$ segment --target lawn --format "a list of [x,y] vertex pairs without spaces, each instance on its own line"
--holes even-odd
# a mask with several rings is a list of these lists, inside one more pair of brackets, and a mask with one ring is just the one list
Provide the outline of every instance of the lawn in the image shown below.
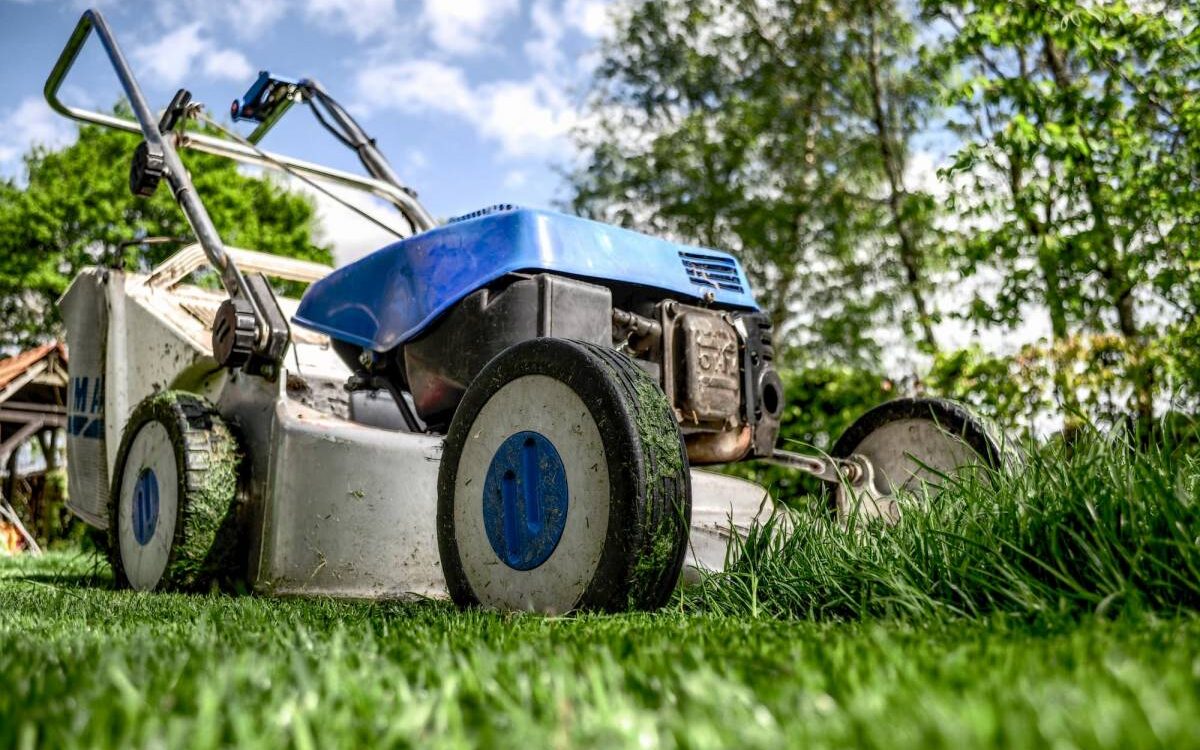
[[752,539],[738,568],[676,598],[668,610],[653,614],[552,618],[461,612],[441,602],[377,603],[116,592],[109,589],[107,567],[93,554],[70,551],[0,562],[0,747],[333,747],[337,746],[676,747],[1198,746],[1200,734],[1200,620],[1196,611],[1196,489],[1190,461],[1163,454],[1133,456],[1103,446],[1032,462],[1015,473],[959,488],[975,508],[908,516],[900,529],[845,531],[818,519],[791,532]]

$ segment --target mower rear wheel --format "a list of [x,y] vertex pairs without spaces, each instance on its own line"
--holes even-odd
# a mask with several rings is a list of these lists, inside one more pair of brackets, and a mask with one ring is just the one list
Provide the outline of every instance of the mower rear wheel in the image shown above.
[[109,508],[109,555],[117,587],[139,590],[201,590],[233,577],[240,567],[237,504],[239,453],[228,427],[207,401],[186,392],[164,392],[145,399],[134,409],[125,429],[116,464]]
[[[901,398],[881,404],[862,415],[839,437],[830,452],[833,457],[845,459],[856,455],[865,458],[871,467],[874,491],[880,499],[874,504],[860,504],[859,513],[877,506],[880,514],[893,522],[899,519],[901,507],[894,501],[898,494],[905,493],[916,496],[929,496],[957,474],[972,467],[1000,468],[1004,444],[982,419],[958,402],[933,398]],[[844,520],[851,510],[847,493],[831,486],[829,495]]]
[[451,596],[461,606],[481,605],[495,610],[561,613],[579,609],[613,611],[657,608],[667,601],[679,576],[686,548],[691,502],[689,472],[679,428],[665,395],[654,381],[630,359],[611,349],[577,341],[543,338],[515,344],[492,360],[469,387],[448,430],[439,476],[438,535],[440,556]]

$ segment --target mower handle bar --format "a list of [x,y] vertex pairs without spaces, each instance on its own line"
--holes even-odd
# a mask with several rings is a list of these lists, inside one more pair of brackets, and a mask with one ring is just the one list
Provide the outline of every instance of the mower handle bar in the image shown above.
[[164,137],[122,52],[102,15],[94,8],[83,13],[46,82],[44,94],[51,107],[69,117],[94,121],[94,118],[81,118],[58,100],[57,93],[63,79],[72,66],[92,30],[96,31],[132,107],[137,123],[123,123],[120,129],[141,134],[150,150],[161,155],[164,173],[175,199],[183,211],[197,240],[214,268],[218,270],[223,286],[231,299],[242,299],[250,308],[255,324],[255,350],[265,346],[271,333],[265,314],[236,265],[230,258],[173,145]]
[[[277,169],[283,168],[303,175],[363,191],[387,201],[399,210],[415,233],[435,227],[434,220],[417,200],[399,185],[276,153],[259,150],[254,147],[201,133],[185,132],[176,136],[179,144],[192,150],[223,157],[248,164]],[[150,116],[144,119],[134,104],[136,121],[66,105],[59,100],[58,91],[92,28],[96,29],[130,101],[140,100],[144,102],[131,71],[103,17],[97,9],[86,10],[46,81],[44,92],[47,103],[59,114],[72,119],[145,136],[149,140],[147,125],[157,134],[157,125]],[[146,114],[150,114],[150,108],[143,106]]]

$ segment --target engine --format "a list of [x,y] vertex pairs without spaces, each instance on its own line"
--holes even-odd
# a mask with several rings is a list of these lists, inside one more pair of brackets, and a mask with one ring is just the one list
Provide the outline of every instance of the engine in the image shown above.
[[612,346],[630,356],[659,382],[675,410],[692,464],[725,463],[772,453],[783,405],[781,381],[774,368],[771,324],[763,313],[703,306],[657,297],[652,290],[619,284],[610,287],[549,273],[512,274],[467,296],[419,337],[397,348],[382,365],[398,390],[409,391],[416,414],[431,430],[444,430],[469,384],[491,358],[520,341],[543,336],[576,339]]

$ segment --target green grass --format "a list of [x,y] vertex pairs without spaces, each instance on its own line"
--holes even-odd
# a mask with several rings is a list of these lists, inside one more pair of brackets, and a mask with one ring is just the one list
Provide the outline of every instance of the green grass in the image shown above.
[[656,614],[555,618],[460,612],[443,603],[382,604],[231,596],[143,595],[109,590],[106,566],[79,552],[0,562],[0,747],[458,747],[956,747],[977,746],[1137,747],[1200,746],[1200,635],[1195,471],[1190,458],[1163,450],[1136,454],[1093,441],[1068,453],[1041,452],[1018,471],[964,481],[928,513],[909,513],[900,528],[841,531],[826,521],[801,519],[791,536],[767,530],[747,543],[741,563]]
[[1029,618],[1200,612],[1200,461],[1194,452],[1162,445],[1136,451],[1122,443],[1091,435],[1068,447],[1056,445],[1025,452],[1022,459],[1000,471],[959,474],[936,498],[919,498],[924,509],[907,513],[898,528],[842,528],[831,522],[820,501],[790,520],[790,530],[783,534],[778,519],[755,531],[744,545],[741,563],[725,574],[710,577],[698,597],[707,612],[827,619],[832,618],[975,616],[998,612]]

